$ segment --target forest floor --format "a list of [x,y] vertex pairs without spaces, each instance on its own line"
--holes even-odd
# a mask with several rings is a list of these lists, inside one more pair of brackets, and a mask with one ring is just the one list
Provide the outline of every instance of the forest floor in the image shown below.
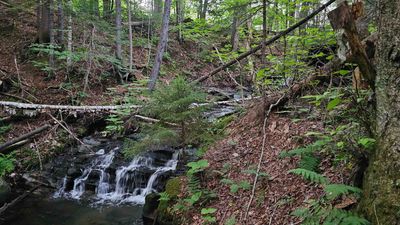
[[[243,117],[239,117],[228,126],[226,137],[215,144],[206,152],[204,158],[208,160],[210,166],[206,171],[205,179],[202,183],[206,189],[214,191],[217,195],[217,199],[202,207],[209,207],[217,209],[215,216],[218,224],[224,224],[230,219],[235,218],[236,224],[252,224],[256,225],[275,224],[283,225],[288,224],[300,224],[300,219],[291,215],[296,208],[308,206],[308,201],[312,199],[318,199],[324,195],[323,189],[320,185],[308,182],[296,175],[287,172],[292,169],[298,168],[299,157],[290,157],[284,158],[280,157],[281,152],[304,146],[313,142],[315,138],[305,135],[310,132],[321,132],[325,129],[322,120],[316,110],[311,110],[312,106],[303,101],[294,100],[294,102],[288,104],[286,109],[279,110],[273,113],[267,118],[264,155],[261,161],[260,171],[268,176],[259,177],[256,187],[254,197],[248,211],[248,217],[244,219],[251,195],[251,189],[246,190],[242,189],[235,193],[230,192],[230,185],[221,183],[221,179],[228,179],[238,183],[245,180],[253,186],[254,174],[245,171],[256,171],[261,155],[263,138],[263,110],[260,101],[251,107],[247,108],[247,112]],[[333,183],[349,182],[351,178],[351,171],[342,164],[334,165],[329,157],[324,156],[318,170]],[[335,207],[340,208],[348,207],[356,203],[355,199],[343,198],[336,202]],[[198,209],[192,216],[195,224],[205,224]],[[308,113],[299,113],[295,110],[300,107],[306,107],[311,109]]]
[[[285,150],[290,150],[313,141],[311,137],[303,137],[308,132],[323,130],[323,124],[318,116],[310,120],[307,114],[300,115],[272,113],[267,120],[265,153],[261,165],[261,171],[267,173],[268,177],[263,177],[258,181],[254,199],[250,207],[246,224],[299,224],[299,219],[289,215],[294,209],[305,205],[308,199],[318,199],[323,193],[320,186],[306,182],[298,176],[288,174],[288,170],[296,168],[299,159],[291,158],[280,158],[279,153]],[[218,209],[216,216],[219,224],[234,216],[237,221],[242,221],[251,195],[251,190],[240,190],[234,195],[229,190],[229,186],[221,183],[221,179],[225,178],[237,181],[246,181],[252,184],[255,175],[243,173],[245,169],[253,169],[257,166],[261,154],[263,135],[263,109],[260,109],[261,102],[256,102],[253,107],[249,107],[246,114],[232,122],[227,129],[227,136],[215,144],[208,150],[204,157],[210,163],[205,182],[207,188],[216,192],[218,200],[212,201],[209,206]],[[45,73],[34,67],[27,52],[30,44],[34,42],[36,35],[35,21],[33,14],[11,11],[5,6],[0,4],[0,25],[9,24],[11,29],[2,29],[0,36],[0,80],[9,79],[20,84],[19,88],[4,87],[1,91],[18,97],[0,95],[0,100],[19,101],[23,98],[36,103],[59,104],[70,104],[82,87],[82,80],[75,79],[77,88],[69,90],[62,88],[62,84],[66,82],[64,73],[49,80]],[[175,76],[177,72],[190,71],[193,79],[206,74],[214,68],[210,63],[206,63],[196,58],[196,49],[192,44],[188,43],[182,46],[172,41],[168,51],[175,62],[166,60],[165,67],[172,68],[160,79],[166,83]],[[121,96],[127,91],[125,87],[118,84],[115,78],[110,78],[105,82],[92,77],[87,96],[79,103],[83,105],[96,105],[113,104],[115,100],[115,94],[109,93],[109,88],[115,88]],[[9,140],[40,126],[51,119],[44,114],[38,117],[12,121],[12,129],[3,137],[4,141]],[[320,172],[333,182],[337,181],[348,180],[350,175],[346,168],[333,166],[329,159],[325,159],[321,164]],[[48,145],[57,145],[57,134],[53,131],[37,138],[36,141],[43,150],[49,151]],[[230,79],[223,74],[206,82],[203,86],[215,86],[221,88],[231,88],[235,86]],[[203,224],[200,213],[193,213],[193,224]],[[141,59],[146,58],[146,50],[139,48],[135,48],[135,55],[142,55]],[[145,62],[137,60],[134,64],[141,65]],[[221,173],[215,171],[222,171],[229,166],[229,170]],[[292,107],[299,103],[291,103]],[[134,76],[144,76],[140,73]],[[0,116],[7,116],[1,112]]]

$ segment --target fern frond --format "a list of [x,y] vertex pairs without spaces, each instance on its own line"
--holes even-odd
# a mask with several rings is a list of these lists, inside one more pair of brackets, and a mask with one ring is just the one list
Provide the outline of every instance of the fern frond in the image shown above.
[[300,160],[299,165],[300,168],[316,172],[318,166],[320,162],[320,161],[317,157],[312,154],[305,154],[307,155],[303,155]]
[[329,213],[325,219],[323,225],[338,225],[336,224],[343,225],[366,225],[370,224],[369,221],[351,212],[341,209],[332,208],[332,209],[326,211]]
[[341,184],[329,184],[324,187],[324,191],[325,191],[329,200],[332,200],[342,195],[353,194],[359,194],[363,191],[360,189],[352,186]]
[[317,173],[313,171],[308,170],[306,169],[299,168],[288,171],[287,172],[302,176],[305,179],[315,183],[326,184],[328,183],[328,179],[322,175]]

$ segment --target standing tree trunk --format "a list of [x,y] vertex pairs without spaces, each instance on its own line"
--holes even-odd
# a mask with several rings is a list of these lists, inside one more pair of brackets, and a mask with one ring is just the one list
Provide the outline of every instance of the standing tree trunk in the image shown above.
[[157,53],[154,61],[154,65],[152,70],[148,87],[150,91],[154,90],[159,73],[165,48],[166,48],[167,43],[168,39],[168,34],[169,24],[170,12],[172,0],[165,0],[164,11],[162,23],[162,27],[161,31],[160,40],[157,49]]
[[176,23],[178,26],[178,32],[177,39],[180,44],[184,43],[183,42],[182,28],[183,16],[183,8],[184,0],[176,0]]
[[131,8],[131,4],[130,0],[126,0],[126,2],[128,10],[128,21],[129,39],[129,70],[132,71],[133,67],[133,50],[132,29],[132,21],[131,14],[132,12]]
[[238,32],[239,24],[239,16],[237,10],[235,10],[233,17],[232,25],[231,30],[231,39],[232,51],[236,51],[238,50],[239,40],[239,30]]
[[400,93],[399,89],[400,85],[400,39],[397,37],[400,32],[400,5],[398,0],[379,0],[378,35],[377,60],[376,95],[377,108],[376,117],[376,125],[377,143],[376,148],[371,157],[364,181],[364,197],[361,204],[361,207],[364,213],[373,224],[400,224],[400,172],[400,120],[399,116],[400,106]]
[[53,27],[54,14],[53,5],[53,0],[48,0],[49,4],[49,9],[48,22],[50,41],[50,45],[51,50],[49,54],[49,59],[50,75],[53,75],[55,66],[54,58],[55,42],[55,35]]
[[50,1],[52,0],[43,0],[43,1],[41,4],[40,22],[38,38],[39,39],[39,43],[49,43],[50,41],[50,17],[49,19],[50,13]]
[[108,19],[110,18],[110,0],[103,0],[103,18],[107,20]]
[[58,0],[57,3],[57,13],[58,17],[57,20],[58,24],[57,41],[59,45],[62,45],[64,41],[64,15],[63,4],[63,0]]
[[36,26],[38,33],[38,34],[37,38],[40,39],[41,22],[41,16],[42,6],[42,2],[41,0],[37,0],[36,3]]
[[99,14],[99,0],[93,0],[93,13],[95,16],[99,16],[100,12]]
[[198,0],[198,5],[199,3],[197,10],[197,18],[199,18],[200,20],[203,10],[203,0]]
[[67,41],[67,49],[68,53],[67,60],[67,77],[71,70],[72,64],[72,56],[71,58],[72,50],[73,33],[72,28],[72,19],[73,9],[72,0],[68,0],[68,22]]
[[118,60],[122,60],[122,54],[121,35],[122,23],[121,12],[122,14],[121,5],[121,0],[115,0],[116,7],[116,15],[115,19],[116,27],[116,57]]
[[262,47],[261,60],[262,67],[265,67],[266,53],[266,48],[265,44],[267,37],[267,0],[263,0],[263,21],[262,19],[263,34]]
[[204,0],[202,11],[200,17],[200,19],[206,19],[208,8],[208,0]]

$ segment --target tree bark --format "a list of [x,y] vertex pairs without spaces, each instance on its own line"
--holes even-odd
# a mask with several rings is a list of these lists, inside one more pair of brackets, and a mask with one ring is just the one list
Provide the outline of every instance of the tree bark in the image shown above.
[[116,12],[116,17],[115,21],[116,25],[116,57],[118,60],[122,60],[122,54],[121,35],[122,23],[121,12],[122,14],[121,5],[121,0],[115,0],[116,8],[115,6]]
[[263,35],[262,46],[261,61],[262,67],[265,67],[266,53],[266,48],[265,44],[267,37],[267,0],[263,0],[263,24],[262,22],[263,28]]
[[132,26],[131,24],[132,20],[131,9],[131,4],[130,0],[126,0],[126,2],[128,10],[128,22],[129,38],[128,36],[129,42],[129,70],[132,71],[133,67],[133,40],[132,36],[133,36],[132,30]]
[[208,8],[208,2],[209,4],[208,0],[204,0],[202,10],[200,17],[200,19],[206,19]]
[[103,0],[103,18],[107,20],[108,19],[110,18],[110,0]]
[[38,35],[39,37],[39,43],[49,43],[50,41],[50,1],[52,0],[43,0],[43,2],[41,4],[40,23]]
[[152,70],[148,87],[150,91],[154,90],[159,73],[162,62],[163,55],[167,44],[168,38],[169,21],[170,17],[170,12],[172,0],[165,0],[164,11],[162,23],[162,28],[161,32],[160,39],[157,49],[157,53],[154,62],[155,60],[154,65]]
[[36,25],[38,33],[38,40],[40,37],[39,33],[40,35],[41,25],[41,17],[42,5],[42,1],[40,0],[36,0]]
[[180,44],[184,43],[183,42],[182,25],[181,27],[183,20],[183,8],[184,0],[176,0],[176,23],[178,27],[178,32],[177,39]]
[[234,12],[231,29],[231,41],[232,51],[237,51],[239,47],[239,30],[238,32],[239,24],[239,17],[238,12],[236,9]]
[[67,74],[71,71],[72,63],[72,56],[71,58],[72,50],[73,33],[72,28],[72,19],[73,9],[72,0],[68,0],[68,22],[67,41],[67,47],[68,55],[66,61],[67,59]]
[[200,20],[203,10],[203,0],[198,0],[197,16],[197,18],[199,18]]
[[399,92],[400,81],[399,77],[400,71],[400,39],[397,37],[400,32],[400,3],[396,0],[380,0],[379,6],[378,33],[379,38],[377,48],[376,107],[376,127],[377,141],[376,148],[372,154],[364,181],[364,198],[362,199],[361,206],[362,211],[373,224],[400,224],[399,204],[400,200],[400,120],[399,116],[400,106],[400,90]]
[[57,17],[58,26],[57,37],[57,41],[59,45],[62,45],[64,41],[64,15],[63,4],[63,0],[57,0],[57,13],[58,19]]
[[48,14],[49,12],[48,18],[48,22],[50,41],[51,49],[49,55],[49,59],[50,75],[53,75],[54,73],[55,63],[54,54],[55,46],[55,42],[54,23],[53,25],[54,17],[54,0],[48,0],[49,4],[49,9]]

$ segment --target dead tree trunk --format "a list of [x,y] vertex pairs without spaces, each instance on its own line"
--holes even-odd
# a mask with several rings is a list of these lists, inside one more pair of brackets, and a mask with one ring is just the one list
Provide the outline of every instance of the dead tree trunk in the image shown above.
[[167,44],[168,38],[169,21],[170,17],[170,11],[172,0],[166,0],[165,2],[163,18],[162,22],[162,26],[159,44],[158,44],[156,56],[154,61],[154,65],[152,70],[148,87],[150,91],[154,90],[159,73],[162,62],[163,55]]
[[368,58],[365,49],[360,40],[357,29],[355,19],[356,19],[346,1],[340,4],[337,8],[329,13],[328,16],[331,22],[332,27],[336,30],[343,29],[350,46],[354,60],[358,65],[363,76],[367,81],[369,83],[370,87],[374,89],[375,78],[376,76],[376,72]]

